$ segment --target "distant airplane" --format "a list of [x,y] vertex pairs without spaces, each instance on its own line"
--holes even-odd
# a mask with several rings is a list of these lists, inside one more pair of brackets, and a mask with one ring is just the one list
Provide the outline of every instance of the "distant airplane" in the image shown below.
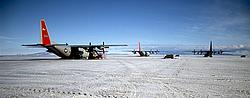
[[154,51],[150,50],[151,51],[146,51],[141,49],[140,42],[138,44],[138,50],[136,50],[130,51],[135,54],[137,53],[141,56],[145,56],[146,57],[150,55],[148,54],[158,54],[160,52],[158,50]]
[[47,52],[53,53],[58,56],[64,59],[100,59],[104,58],[105,54],[105,48],[109,48],[111,46],[128,46],[126,45],[105,45],[103,41],[102,45],[91,45],[91,43],[88,44],[90,45],[68,45],[67,43],[65,44],[52,44],[50,39],[48,30],[46,26],[45,20],[43,19],[42,18],[40,22],[41,28],[41,44],[37,44],[23,45],[21,46],[34,47],[46,48],[48,49]]
[[218,51],[213,50],[212,45],[212,41],[210,41],[210,46],[208,51],[204,51],[201,49],[200,51],[196,51],[195,49],[192,51],[194,55],[204,55],[204,57],[212,57],[212,55],[216,55],[216,54],[220,55],[224,54],[222,53],[227,51],[222,51],[221,49]]

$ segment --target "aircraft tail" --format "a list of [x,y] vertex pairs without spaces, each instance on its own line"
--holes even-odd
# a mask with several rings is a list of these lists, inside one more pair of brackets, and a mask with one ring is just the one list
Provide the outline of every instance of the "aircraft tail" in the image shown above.
[[138,44],[138,51],[141,51],[140,41]]
[[46,45],[51,45],[51,43],[48,30],[46,26],[45,20],[43,19],[42,18],[40,23],[42,24],[40,24],[41,26],[40,30],[41,28],[41,44]]
[[212,41],[210,41],[210,52],[212,52]]

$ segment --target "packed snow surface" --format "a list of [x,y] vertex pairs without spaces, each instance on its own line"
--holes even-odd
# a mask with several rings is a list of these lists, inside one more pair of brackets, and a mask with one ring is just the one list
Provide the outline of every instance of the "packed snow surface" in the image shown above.
[[158,98],[173,97],[177,98],[182,97],[199,97],[203,98],[226,97],[250,97],[250,58],[241,58],[237,56],[215,56],[212,58],[206,58],[199,56],[182,56],[176,59],[162,59],[164,56],[137,57],[131,56],[110,56],[103,60],[64,60],[52,57],[37,58],[35,57],[0,57],[0,96],[4,98],[8,97],[35,98],[39,97],[70,98],[94,98],[99,97],[122,98]]

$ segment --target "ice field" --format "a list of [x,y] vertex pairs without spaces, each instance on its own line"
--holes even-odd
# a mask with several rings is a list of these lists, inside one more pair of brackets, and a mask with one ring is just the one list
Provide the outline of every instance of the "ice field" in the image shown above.
[[69,98],[94,98],[98,97],[121,98],[157,98],[176,97],[174,98],[185,97],[189,98],[192,97],[204,98],[225,97],[230,97],[234,98],[239,97],[250,97],[250,58],[241,58],[237,56],[215,56],[212,58],[205,58],[201,56],[182,56],[177,59],[162,59],[164,56],[137,57],[129,56],[115,56],[109,55],[105,60],[63,60],[52,57],[36,58],[38,57],[0,57],[0,96],[4,98],[8,97],[29,98],[45,97],[62,98],[60,97]]

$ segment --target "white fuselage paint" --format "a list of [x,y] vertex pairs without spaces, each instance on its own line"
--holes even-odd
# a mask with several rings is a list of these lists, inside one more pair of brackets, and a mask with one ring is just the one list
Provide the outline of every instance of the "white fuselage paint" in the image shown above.
[[69,57],[71,53],[71,47],[65,46],[54,46],[54,48],[60,52],[62,54],[67,57]]
[[78,53],[80,58],[84,59],[88,59],[89,55],[89,51],[88,53],[87,49],[82,48],[78,48],[77,51],[72,51],[72,47],[68,46],[54,46],[50,47],[45,47],[51,51],[49,52],[51,52],[62,58],[79,58],[77,57],[75,57],[75,56],[73,52],[77,52],[77,55]]

